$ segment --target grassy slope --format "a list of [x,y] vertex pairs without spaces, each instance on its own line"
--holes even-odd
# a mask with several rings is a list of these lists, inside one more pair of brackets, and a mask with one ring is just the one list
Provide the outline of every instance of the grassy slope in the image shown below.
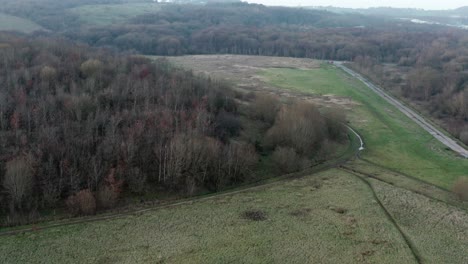
[[332,94],[349,97],[359,103],[347,117],[353,126],[363,135],[366,145],[363,157],[379,164],[448,189],[457,177],[468,174],[468,160],[459,158],[449,151],[445,147],[412,121],[382,99],[358,81],[332,66],[324,65],[319,69],[314,70],[272,69],[264,71],[264,76],[273,84],[280,87],[294,89],[303,92],[318,94]]
[[120,23],[124,22],[129,19],[146,13],[155,12],[159,10],[160,6],[156,3],[131,3],[127,4],[101,5],[86,5],[71,9],[70,10],[74,13],[80,16],[80,17],[86,24],[93,25],[107,25],[115,23]]
[[0,31],[4,30],[5,31],[17,31],[25,33],[30,33],[39,30],[44,30],[41,26],[37,24],[32,21],[18,17],[0,13]]
[[[78,260],[82,263],[147,262],[188,263],[352,263],[363,261],[377,263],[415,263],[411,253],[394,226],[386,218],[382,210],[373,199],[371,190],[358,179],[338,170],[331,170],[317,175],[280,183],[258,190],[229,195],[187,205],[145,213],[141,215],[106,221],[55,228],[11,237],[1,237],[0,242],[0,263],[13,263],[39,262],[48,263],[64,263]],[[242,212],[251,209],[263,210],[267,215],[267,220],[255,222],[241,217]],[[345,208],[348,212],[341,214],[331,208]]]

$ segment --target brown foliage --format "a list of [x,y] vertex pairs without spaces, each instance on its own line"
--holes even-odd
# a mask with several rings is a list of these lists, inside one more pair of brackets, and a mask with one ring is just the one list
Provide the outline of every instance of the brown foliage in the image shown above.
[[468,201],[468,178],[464,177],[460,177],[455,183],[452,188],[453,193],[461,200],[464,201]]
[[310,103],[302,102],[297,102],[290,106],[284,106],[277,115],[274,126],[267,132],[267,144],[274,147],[277,146],[290,147],[295,149],[300,154],[309,155],[319,150],[321,143],[326,135],[326,124],[324,119],[316,107]]
[[112,168],[109,173],[104,180],[105,180],[104,184],[98,189],[97,196],[97,203],[100,208],[108,209],[113,208],[116,204],[118,200],[122,190],[123,180],[116,180],[116,169]]
[[273,95],[267,94],[263,94],[257,93],[253,102],[252,103],[252,110],[254,117],[259,119],[272,125],[280,108],[280,103],[277,97]]
[[75,194],[68,197],[66,201],[66,204],[70,213],[74,215],[90,215],[95,214],[96,210],[96,200],[92,193],[89,189],[84,189]]
[[272,159],[277,167],[282,171],[286,173],[296,172],[306,167],[308,163],[306,159],[297,154],[295,150],[291,148],[285,147],[277,147],[272,155]]

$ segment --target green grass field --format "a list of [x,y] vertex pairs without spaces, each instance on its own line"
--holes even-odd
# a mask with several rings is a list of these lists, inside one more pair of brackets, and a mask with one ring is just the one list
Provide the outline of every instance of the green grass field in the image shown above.
[[30,33],[39,30],[44,30],[41,26],[37,24],[32,21],[18,17],[0,13],[0,31],[17,31],[25,33]]
[[355,127],[363,137],[367,148],[363,153],[363,157],[386,167],[426,181],[448,189],[458,177],[468,174],[468,160],[458,157],[412,121],[369,89],[365,85],[332,66],[324,65],[320,68],[311,70],[287,69],[268,69],[263,72],[263,76],[267,78],[270,83],[278,87],[319,95],[332,94],[351,98],[358,103],[348,115],[351,125]]
[[[0,263],[65,263],[75,261],[82,263],[142,263],[336,263],[376,262],[381,263],[414,263],[413,256],[400,235],[373,198],[370,188],[354,177],[339,170],[331,170],[316,175],[278,183],[258,189],[179,206],[113,220],[54,228],[0,239]],[[242,217],[245,210],[258,210],[265,213],[265,221],[255,221]]]
[[121,23],[126,21],[131,18],[148,13],[156,12],[160,9],[160,5],[156,3],[129,3],[125,4],[101,5],[86,5],[71,9],[69,10],[73,13],[79,15],[81,20],[86,24],[93,25],[107,25],[115,23]]

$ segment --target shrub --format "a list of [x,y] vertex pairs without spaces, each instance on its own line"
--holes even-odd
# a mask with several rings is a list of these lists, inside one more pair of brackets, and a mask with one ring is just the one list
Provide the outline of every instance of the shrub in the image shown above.
[[280,103],[276,96],[268,94],[257,94],[252,104],[252,109],[254,117],[259,119],[270,124],[273,124],[278,111],[280,108]]
[[324,114],[326,126],[327,126],[328,137],[333,140],[341,140],[346,137],[346,129],[345,125],[346,119],[345,113],[343,109],[328,109]]
[[216,123],[214,133],[217,138],[224,142],[229,138],[238,135],[241,128],[241,123],[239,119],[234,115],[230,113],[222,111],[223,112],[220,112],[216,118]]
[[463,178],[459,178],[455,183],[452,188],[453,193],[461,200],[464,201],[468,201],[468,178],[467,178],[461,177]]
[[258,155],[255,151],[255,147],[251,144],[240,142],[231,142],[224,150],[225,159],[223,163],[225,172],[224,173],[231,183],[242,182],[249,173],[258,162]]
[[107,209],[113,208],[116,204],[119,196],[110,186],[105,186],[100,187],[97,193],[97,202],[100,208]]
[[247,210],[242,213],[242,217],[249,220],[256,221],[263,221],[267,219],[267,217],[266,213],[261,210]]
[[289,173],[299,171],[307,166],[307,160],[298,155],[293,148],[283,147],[277,147],[273,153],[272,158],[278,168],[283,172]]
[[107,209],[113,208],[116,204],[121,192],[121,188],[123,184],[123,180],[117,180],[115,176],[117,170],[113,168],[105,178],[105,182],[99,189],[97,193],[97,199],[99,207]]
[[75,194],[70,196],[66,201],[66,204],[71,214],[76,215],[90,215],[95,214],[96,210],[96,202],[95,198],[92,193],[89,189],[84,189]]
[[326,135],[326,127],[324,119],[316,107],[312,104],[304,102],[297,102],[290,106],[283,107],[278,114],[273,127],[267,132],[266,145],[274,148],[278,146],[294,148],[299,154],[308,155],[315,153],[319,150],[322,143]]

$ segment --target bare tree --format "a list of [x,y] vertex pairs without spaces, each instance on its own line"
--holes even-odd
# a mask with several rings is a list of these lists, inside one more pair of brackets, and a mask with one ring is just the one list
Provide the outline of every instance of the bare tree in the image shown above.
[[11,208],[17,207],[21,210],[24,202],[31,197],[34,183],[34,173],[32,165],[32,157],[28,156],[21,156],[23,157],[18,157],[6,163],[6,171],[4,180],[3,185],[5,189],[9,195],[11,200]]

